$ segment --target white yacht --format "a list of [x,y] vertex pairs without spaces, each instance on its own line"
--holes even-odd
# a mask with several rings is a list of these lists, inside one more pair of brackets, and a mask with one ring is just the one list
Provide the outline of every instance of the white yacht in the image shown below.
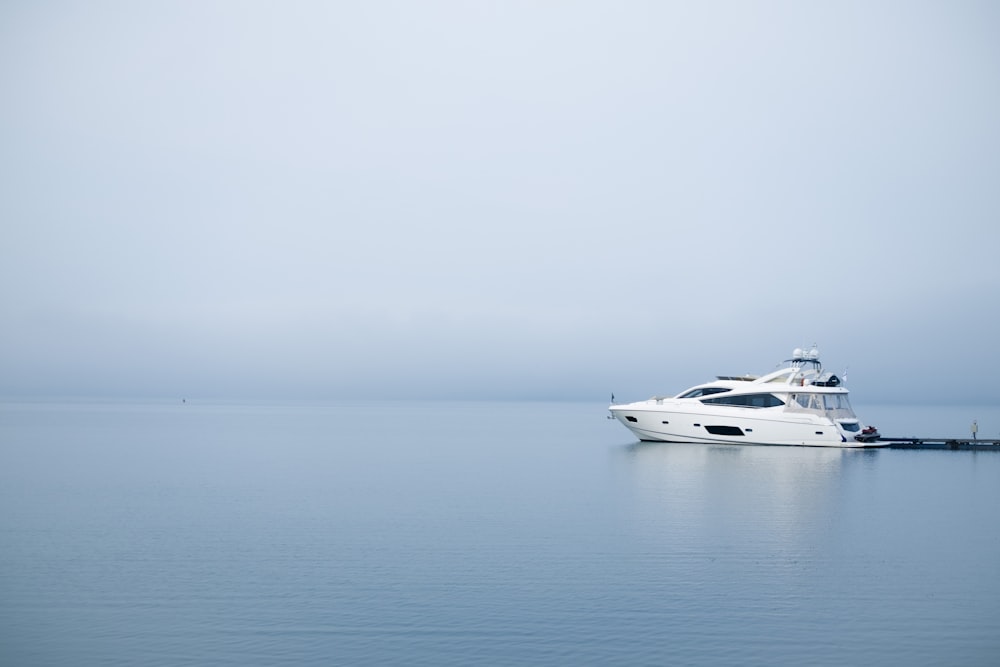
[[781,369],[760,377],[744,376],[718,376],[715,381],[695,386],[674,397],[656,397],[634,403],[610,405],[611,414],[640,439],[646,441],[838,447],[883,447],[875,427],[863,427],[850,406],[847,390],[837,376],[823,370],[816,347],[810,350],[796,349]]

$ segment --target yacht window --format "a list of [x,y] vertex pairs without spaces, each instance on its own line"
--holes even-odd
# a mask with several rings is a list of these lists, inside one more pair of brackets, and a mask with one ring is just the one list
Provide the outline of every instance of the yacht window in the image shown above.
[[715,394],[731,391],[731,389],[722,387],[701,387],[699,388],[693,389],[679,396],[679,398],[690,398]]
[[792,406],[798,408],[819,411],[844,411],[848,414],[842,414],[838,416],[845,416],[852,415],[851,408],[846,394],[840,393],[827,394],[811,393],[799,393],[790,395],[790,401]]
[[829,394],[825,396],[826,408],[831,410],[842,409],[849,409],[850,407],[845,394]]
[[706,404],[725,405],[744,407],[762,408],[779,406],[784,404],[783,400],[772,394],[743,394],[739,395],[725,396],[715,398],[702,399],[702,403]]
[[719,435],[743,436],[744,432],[737,426],[721,425],[707,425],[704,427],[710,434]]
[[791,396],[793,405],[802,409],[808,409],[822,411],[824,410],[824,403],[822,395],[810,393],[798,393]]

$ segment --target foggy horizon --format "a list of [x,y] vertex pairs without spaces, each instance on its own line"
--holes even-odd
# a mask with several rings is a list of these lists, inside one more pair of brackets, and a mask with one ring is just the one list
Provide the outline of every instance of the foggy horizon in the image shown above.
[[0,177],[0,397],[114,397],[339,400],[369,398],[459,399],[632,400],[677,392],[723,373],[767,373],[796,347],[818,345],[827,370],[847,373],[852,403],[996,403],[1000,358],[991,346],[1000,336],[1000,123],[1000,9],[990,2],[844,3],[818,7],[788,2],[688,3],[239,3],[223,1],[202,4],[41,2],[0,7]]

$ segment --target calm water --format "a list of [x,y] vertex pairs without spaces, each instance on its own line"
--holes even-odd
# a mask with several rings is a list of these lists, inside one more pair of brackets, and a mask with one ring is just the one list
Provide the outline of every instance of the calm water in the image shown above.
[[[1000,452],[863,451],[639,444],[597,404],[425,403],[255,406],[180,404],[8,404],[0,406],[0,665],[470,665],[667,665],[998,665],[1000,656]],[[972,418],[980,420],[980,437],[1000,436],[998,410],[866,408],[861,416],[891,435],[966,435]]]

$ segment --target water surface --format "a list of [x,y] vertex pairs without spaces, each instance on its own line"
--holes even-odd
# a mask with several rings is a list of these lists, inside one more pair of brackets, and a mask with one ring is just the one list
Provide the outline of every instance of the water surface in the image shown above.
[[[0,663],[24,665],[536,664],[994,665],[1000,657],[1000,453],[886,450],[868,451],[638,443],[596,403],[362,403],[327,405],[190,404],[6,404],[0,407]],[[942,412],[938,424],[951,435],[964,435],[966,416]]]

